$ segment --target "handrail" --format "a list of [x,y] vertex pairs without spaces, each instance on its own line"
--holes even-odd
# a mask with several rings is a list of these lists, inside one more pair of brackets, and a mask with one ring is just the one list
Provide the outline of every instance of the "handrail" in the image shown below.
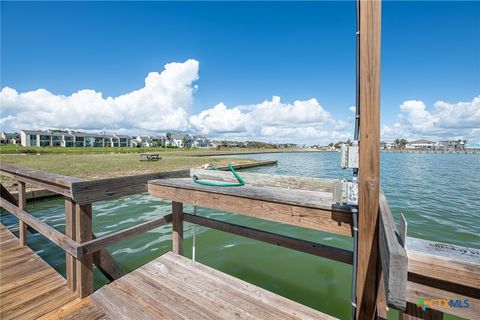
[[125,229],[119,231],[114,233],[103,236],[87,242],[82,243],[79,247],[79,249],[82,253],[84,255],[90,254],[102,249],[109,245],[113,244],[131,237],[170,223],[172,222],[172,214],[169,214],[157,219],[156,219]]
[[0,199],[0,206],[9,212],[14,215],[20,220],[24,222],[36,230],[55,244],[61,248],[66,252],[72,256],[76,258],[80,258],[83,254],[81,250],[79,250],[79,244],[65,235],[60,232],[47,224],[34,217],[27,212],[12,204],[6,200],[2,196]]
[[269,232],[235,224],[217,220],[195,215],[184,213],[183,215],[185,221],[210,228],[237,235],[287,248],[306,253],[326,258],[351,265],[353,262],[353,252],[349,250],[334,247],[305,240]]

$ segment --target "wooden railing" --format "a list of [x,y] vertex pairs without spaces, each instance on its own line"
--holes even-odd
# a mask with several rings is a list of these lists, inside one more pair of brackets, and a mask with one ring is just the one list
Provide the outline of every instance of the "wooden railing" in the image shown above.
[[[96,238],[92,231],[92,203],[97,201],[115,198],[147,191],[147,180],[154,179],[188,176],[189,170],[182,170],[163,173],[90,181],[77,178],[48,173],[32,169],[23,168],[1,163],[0,168],[0,174],[6,176],[18,182],[18,202],[2,185],[2,195],[0,201],[0,206],[15,216],[19,219],[19,238],[21,245],[27,245],[27,225],[36,230],[66,252],[66,272],[67,286],[81,298],[88,296],[93,292],[93,264],[110,280],[118,279],[124,274],[120,267],[111,256],[105,248],[109,245],[158,227],[171,222],[171,214],[124,230]],[[26,183],[30,185],[51,191],[65,198],[65,234],[62,233],[26,212]]]

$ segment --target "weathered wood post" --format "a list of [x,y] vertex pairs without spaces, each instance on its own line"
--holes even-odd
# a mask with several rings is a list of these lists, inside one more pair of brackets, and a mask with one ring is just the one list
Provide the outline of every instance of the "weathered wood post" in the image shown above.
[[[72,239],[72,240],[76,240],[76,232],[75,221],[76,223],[75,214],[75,204],[71,198],[65,197],[65,235]],[[76,291],[76,259],[67,253],[66,254],[66,270],[67,286],[71,291]]]
[[[19,181],[18,182],[18,207],[23,210],[26,211],[26,186],[25,182]],[[20,245],[22,246],[26,246],[27,244],[27,226],[23,221],[19,220],[19,237]]]
[[[93,258],[91,253],[80,258],[76,262],[76,286],[77,294],[81,299],[93,293]],[[89,241],[93,239],[92,228],[92,204],[79,205],[81,204],[75,204],[75,232],[76,242],[81,243]]]
[[359,75],[360,87],[359,93],[360,109],[359,169],[359,212],[357,290],[357,319],[373,319],[376,314],[376,305],[378,285],[377,279],[378,257],[379,196],[380,164],[379,160],[380,154],[380,74],[381,38],[381,1],[373,0],[364,0],[359,2],[360,35],[360,53],[359,57],[360,71]]
[[183,255],[183,222],[184,218],[183,213],[183,203],[172,201],[172,251],[177,254]]

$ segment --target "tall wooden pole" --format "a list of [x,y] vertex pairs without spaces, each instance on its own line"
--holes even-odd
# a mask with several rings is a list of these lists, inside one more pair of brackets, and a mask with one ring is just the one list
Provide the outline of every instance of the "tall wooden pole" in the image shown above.
[[184,218],[183,213],[183,203],[172,201],[172,251],[177,254],[183,255],[183,222]]
[[381,40],[381,1],[369,0],[361,0],[359,5],[360,15],[360,73],[359,77],[360,85],[360,122],[359,157],[359,204],[357,294],[357,319],[374,319],[376,314],[378,258],[379,189],[380,173],[380,74]]
[[[84,298],[93,293],[93,258],[91,254],[79,258],[76,262],[76,290],[79,298]],[[76,233],[75,238],[76,242],[81,243],[89,241],[93,239],[92,226],[92,204],[83,204],[85,205],[75,204],[75,223]]]

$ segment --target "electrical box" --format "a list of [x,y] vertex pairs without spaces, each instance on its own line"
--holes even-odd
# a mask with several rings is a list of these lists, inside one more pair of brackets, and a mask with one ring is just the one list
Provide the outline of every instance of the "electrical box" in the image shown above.
[[351,168],[358,168],[359,156],[359,152],[358,145],[354,145],[350,146],[343,144],[341,147],[341,156],[340,165],[342,169]]
[[343,180],[338,181],[333,184],[333,201],[339,204],[358,205],[358,181],[349,181],[345,179],[341,179]]

